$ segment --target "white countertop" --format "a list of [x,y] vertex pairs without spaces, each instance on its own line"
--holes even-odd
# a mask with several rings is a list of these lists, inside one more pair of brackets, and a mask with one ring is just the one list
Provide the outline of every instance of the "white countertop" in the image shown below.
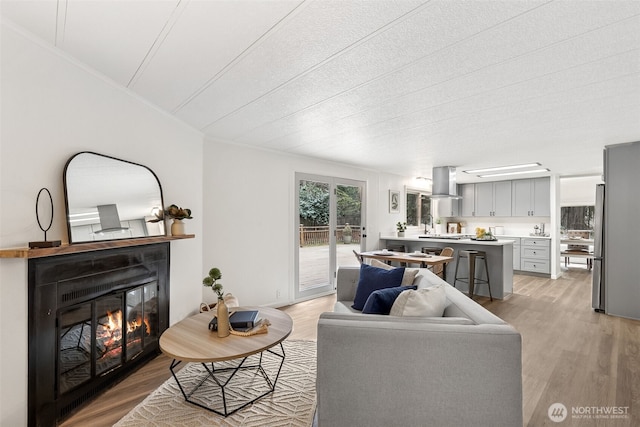
[[499,239],[508,238],[529,238],[542,239],[546,239],[550,240],[551,236],[530,235],[522,234],[524,235],[497,235],[495,236]]
[[409,241],[410,242],[431,242],[457,244],[475,245],[494,246],[503,246],[513,244],[513,240],[506,239],[502,240],[502,236],[498,236],[499,240],[495,241],[479,240],[472,240],[469,238],[453,239],[429,237],[430,238],[421,238],[420,235],[413,235],[402,237],[398,237],[395,235],[384,235],[379,238],[382,240]]

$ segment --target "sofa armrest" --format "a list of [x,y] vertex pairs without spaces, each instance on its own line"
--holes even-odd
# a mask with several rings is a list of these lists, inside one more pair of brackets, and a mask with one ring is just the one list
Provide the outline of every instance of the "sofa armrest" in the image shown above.
[[522,425],[521,335],[508,324],[466,325],[460,324],[448,325],[414,322],[351,320],[322,315],[318,322],[317,390],[319,426],[350,425],[384,426],[391,425],[416,426],[437,425],[476,426],[480,425],[511,426]]
[[359,278],[360,268],[358,267],[339,267],[337,271],[336,280],[336,293],[337,301],[354,301],[356,290]]

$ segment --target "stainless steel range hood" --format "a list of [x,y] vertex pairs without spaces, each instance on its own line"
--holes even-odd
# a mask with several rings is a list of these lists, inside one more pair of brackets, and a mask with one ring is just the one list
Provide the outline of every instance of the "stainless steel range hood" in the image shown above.
[[432,198],[453,198],[458,199],[462,197],[457,195],[456,180],[456,171],[455,167],[447,166],[440,167],[434,167],[432,171]]
[[102,233],[120,231],[125,231],[130,229],[127,227],[122,227],[119,216],[116,204],[110,204],[108,205],[103,205],[97,206],[101,226],[101,230],[93,232],[96,233]]

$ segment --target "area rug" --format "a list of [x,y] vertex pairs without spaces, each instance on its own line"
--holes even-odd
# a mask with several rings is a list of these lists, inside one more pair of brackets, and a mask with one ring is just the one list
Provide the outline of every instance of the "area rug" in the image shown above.
[[[117,423],[113,427],[168,426],[296,426],[307,427],[312,425],[316,406],[316,341],[295,341],[283,342],[286,357],[274,391],[226,418],[187,402],[185,400],[174,378],[169,379]],[[236,376],[233,381],[238,381],[238,385],[226,392],[228,401],[237,401],[243,398],[250,398],[255,389],[261,387],[264,380],[260,375],[247,375]],[[197,382],[207,374],[200,363],[189,363],[177,373],[182,385]],[[264,356],[263,364],[268,372],[275,367],[276,372],[280,361]],[[220,391],[211,387],[210,400],[219,399]],[[252,356],[247,361],[252,362],[257,362],[257,356]],[[281,352],[277,345],[276,351]]]

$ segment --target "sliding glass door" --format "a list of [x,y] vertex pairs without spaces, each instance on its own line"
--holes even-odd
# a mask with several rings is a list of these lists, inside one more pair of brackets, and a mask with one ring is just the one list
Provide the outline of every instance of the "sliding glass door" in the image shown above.
[[303,299],[327,293],[335,289],[335,273],[339,266],[358,265],[353,250],[360,251],[364,246],[365,231],[364,222],[364,202],[365,186],[364,182],[307,174],[296,174],[296,267],[296,300]]

